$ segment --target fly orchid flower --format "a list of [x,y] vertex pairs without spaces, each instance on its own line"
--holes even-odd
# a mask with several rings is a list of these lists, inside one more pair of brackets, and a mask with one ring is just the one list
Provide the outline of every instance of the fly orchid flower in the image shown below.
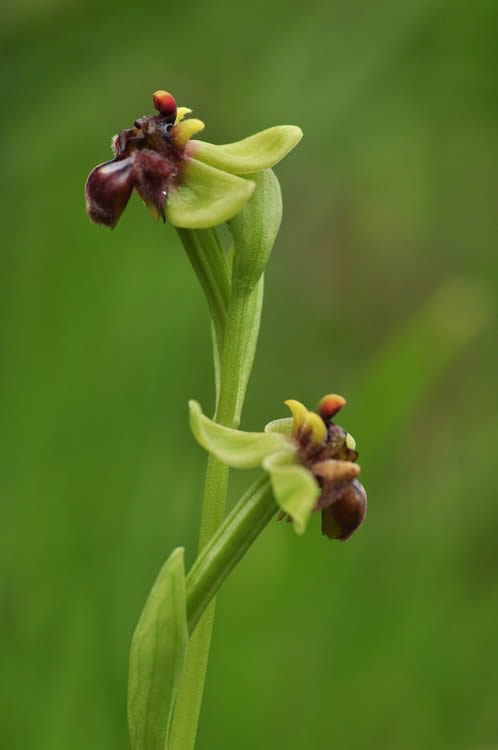
[[194,436],[203,447],[229,466],[240,468],[263,467],[270,477],[275,500],[281,509],[281,517],[288,516],[298,533],[303,533],[310,515],[316,511],[322,511],[322,533],[332,539],[347,540],[365,519],[367,501],[366,492],[358,480],[360,468],[356,462],[358,455],[353,437],[331,420],[346,403],[339,395],[328,395],[321,400],[316,411],[310,411],[298,401],[290,400],[285,402],[294,416],[269,422],[263,433],[249,433],[220,426],[205,416],[197,402],[190,401],[190,422]]
[[94,168],[87,179],[85,190],[87,212],[92,222],[115,228],[134,188],[156,219],[168,220],[178,227],[197,229],[211,227],[225,222],[239,213],[252,194],[255,186],[253,181],[242,177],[274,166],[297,144],[302,136],[301,129],[293,126],[280,126],[267,129],[236,143],[219,146],[190,139],[205,128],[203,122],[195,118],[184,119],[192,111],[185,107],[177,107],[174,97],[166,91],[156,91],[152,97],[158,115],[138,118],[132,127],[122,131],[112,139],[113,159]]

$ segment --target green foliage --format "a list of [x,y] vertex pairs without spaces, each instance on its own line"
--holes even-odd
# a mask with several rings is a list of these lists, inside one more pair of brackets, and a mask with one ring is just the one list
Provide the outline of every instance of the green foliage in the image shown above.
[[128,720],[132,750],[165,750],[176,696],[183,671],[188,638],[183,548],[176,548],[162,568],[150,593],[135,631],[131,646],[128,688]]

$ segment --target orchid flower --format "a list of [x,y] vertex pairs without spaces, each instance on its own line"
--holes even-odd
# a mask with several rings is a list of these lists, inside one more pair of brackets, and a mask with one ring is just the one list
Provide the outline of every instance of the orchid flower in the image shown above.
[[293,416],[269,422],[262,433],[245,432],[221,426],[205,416],[197,402],[190,401],[190,423],[194,436],[203,447],[229,466],[239,468],[252,468],[260,466],[269,474],[275,500],[281,510],[281,518],[287,516],[293,522],[296,533],[303,533],[310,515],[319,509],[322,513],[322,533],[329,538],[347,540],[365,519],[367,499],[365,490],[358,480],[360,468],[356,462],[358,455],[353,437],[331,420],[346,403],[342,397],[332,394],[321,399],[316,411],[310,411],[297,400],[285,401]]
[[243,177],[272,167],[279,161],[298,143],[302,136],[300,128],[293,126],[272,127],[235,143],[224,145],[216,145],[190,139],[205,128],[203,121],[193,118],[185,119],[191,110],[185,107],[177,107],[174,97],[169,93],[161,90],[154,93],[153,102],[158,115],[139,117],[132,127],[122,131],[112,139],[113,159],[94,168],[87,179],[85,190],[87,212],[92,222],[115,228],[134,188],[156,219],[168,220],[177,227],[193,229],[207,228],[226,222],[240,212],[253,193],[255,182]]

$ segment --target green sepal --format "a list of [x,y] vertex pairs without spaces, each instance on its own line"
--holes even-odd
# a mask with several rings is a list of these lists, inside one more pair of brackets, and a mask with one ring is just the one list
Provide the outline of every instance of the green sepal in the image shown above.
[[236,468],[252,468],[261,466],[266,458],[276,453],[282,453],[292,457],[295,453],[295,444],[284,435],[267,433],[245,432],[225,427],[214,422],[204,415],[199,404],[195,401],[189,401],[190,425],[193,433],[199,444],[227,465]]
[[266,267],[279,230],[282,216],[282,199],[279,181],[271,168],[250,176],[255,184],[254,194],[239,213],[233,217],[229,224],[234,242],[234,256],[232,272],[232,287],[251,291],[258,282]]
[[269,473],[275,500],[281,509],[292,518],[295,531],[299,534],[304,533],[308,521],[320,493],[320,489],[311,472],[302,466],[294,463],[287,452],[270,456],[263,462],[264,469]]
[[253,193],[254,183],[208,165],[190,157],[185,165],[178,185],[169,192],[166,204],[166,212],[167,218],[173,225],[184,228],[197,229],[212,227],[226,222],[240,211]]
[[133,636],[130,655],[128,689],[128,723],[132,750],[166,750],[167,739],[175,701],[184,666],[188,636],[183,548],[178,548],[173,551],[161,570],[152,588]]
[[293,430],[293,423],[294,421],[292,417],[286,417],[269,422],[265,427],[265,432],[275,433],[279,433],[284,434],[290,436]]
[[300,127],[283,125],[266,129],[237,142],[223,145],[216,145],[202,141],[189,141],[189,147],[196,158],[211,166],[236,174],[249,174],[271,168],[290,152],[300,141],[303,135]]

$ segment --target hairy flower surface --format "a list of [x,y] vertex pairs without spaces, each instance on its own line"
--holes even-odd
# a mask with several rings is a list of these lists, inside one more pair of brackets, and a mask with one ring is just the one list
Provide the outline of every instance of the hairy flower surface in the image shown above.
[[293,126],[281,126],[268,129],[238,142],[222,146],[190,140],[204,128],[204,122],[194,118],[184,119],[192,111],[184,107],[177,108],[174,97],[166,91],[156,91],[152,98],[158,115],[139,117],[131,128],[124,129],[112,139],[113,159],[94,168],[87,179],[85,190],[87,212],[92,222],[114,228],[125,208],[133,190],[137,192],[156,219],[168,220],[176,226],[187,228],[205,228],[226,222],[239,213],[254,191],[254,181],[238,175],[247,175],[272,167],[296,145],[302,136],[301,130]]
[[190,418],[192,431],[200,444],[229,466],[241,468],[263,467],[269,473],[275,498],[282,511],[281,517],[288,515],[298,533],[303,533],[311,513],[322,511],[322,533],[330,538],[347,540],[365,519],[367,500],[365,490],[358,480],[360,468],[356,462],[358,455],[353,437],[331,420],[346,403],[342,396],[328,395],[321,400],[316,411],[310,411],[298,401],[290,400],[285,402],[292,412],[292,417],[269,422],[263,433],[249,433],[220,426],[205,416],[197,402],[190,401]]

